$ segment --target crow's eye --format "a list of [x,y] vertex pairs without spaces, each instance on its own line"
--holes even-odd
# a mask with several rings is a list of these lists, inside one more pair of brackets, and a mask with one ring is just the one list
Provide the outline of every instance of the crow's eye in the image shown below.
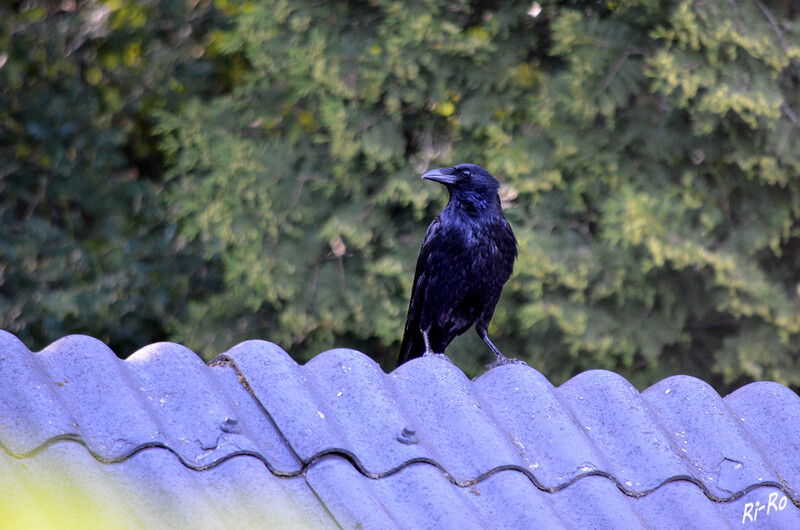
[[461,175],[465,178],[471,177],[470,176],[471,174],[469,170],[467,169],[462,169],[461,171]]

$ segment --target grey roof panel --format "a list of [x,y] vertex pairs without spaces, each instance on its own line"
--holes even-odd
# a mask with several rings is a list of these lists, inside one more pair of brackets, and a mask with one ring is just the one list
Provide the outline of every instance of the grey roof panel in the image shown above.
[[399,397],[408,416],[408,423],[416,432],[420,445],[424,446],[428,459],[436,463],[451,476],[456,483],[464,485],[473,483],[497,468],[508,466],[527,467],[528,462],[512,442],[510,426],[501,426],[493,419],[491,404],[485,401],[475,386],[456,366],[437,357],[416,359],[404,364],[392,373]]
[[374,528],[392,526],[396,528],[525,528],[536,522],[547,528],[558,528],[559,516],[547,500],[542,498],[547,496],[534,487],[524,474],[517,473],[503,476],[510,479],[516,476],[517,480],[495,485],[500,479],[494,476],[470,487],[457,487],[437,468],[425,463],[412,464],[396,473],[378,480],[365,477],[346,461],[337,457],[329,456],[315,462],[309,468],[307,474],[308,482],[336,519],[345,527]]
[[732,414],[720,396],[707,384],[695,378],[684,376],[674,376],[661,381],[644,392],[642,396],[651,405],[661,424],[672,437],[677,449],[676,454],[682,453],[694,466],[691,475],[701,481],[711,494],[723,499],[754,485],[764,483],[779,484],[780,480],[776,472],[765,459],[765,455],[758,450],[754,442]]
[[484,480],[469,487],[459,489],[459,494],[470,503],[482,522],[485,522],[487,527],[522,528],[543,528],[552,529],[567,528],[567,522],[558,505],[552,502],[552,496],[536,488],[527,475],[516,471],[499,471]]
[[768,460],[783,484],[795,499],[800,499],[800,397],[785,386],[771,382],[755,382],[742,387],[725,398],[724,401],[731,413],[732,417],[738,421],[758,448],[761,456]]
[[49,346],[36,355],[52,383],[49,390],[61,405],[61,410],[52,412],[59,422],[68,421],[76,437],[82,440],[100,457],[109,461],[125,457],[142,444],[158,439],[158,427],[143,401],[141,395],[134,387],[124,364],[104,343],[90,337],[74,335],[63,338]]
[[[330,453],[348,454],[363,472],[371,476],[384,476],[411,462],[425,461],[439,465],[463,483],[477,480],[481,474],[506,463],[513,457],[508,448],[464,374],[451,364],[443,361],[429,364],[417,371],[418,362],[408,363],[390,375],[385,374],[375,362],[358,352],[342,349],[328,351],[301,368],[284,352],[273,345],[259,341],[247,341],[215,360],[235,366],[296,453],[306,462]],[[413,429],[418,443],[404,443],[398,440],[406,427]],[[480,442],[484,447],[473,447]]]
[[553,495],[552,502],[557,505],[560,513],[570,528],[621,528],[628,529],[647,528],[646,524],[639,513],[635,502],[621,492],[612,481],[600,476],[588,476],[577,481]]
[[732,502],[720,503],[715,505],[724,518],[732,528],[796,529],[800,527],[800,510],[797,506],[793,505],[791,501],[781,489],[770,487],[759,487],[751,490],[741,497]]
[[260,458],[278,474],[293,475],[301,472],[302,464],[247,390],[243,387],[234,370],[224,367],[209,368],[190,350],[177,344],[159,343],[143,348],[124,361],[117,358],[105,344],[90,337],[74,335],[57,341],[38,354],[32,354],[11,335],[4,332],[0,337],[4,354],[0,360],[0,375],[8,384],[8,391],[1,392],[0,427],[0,442],[11,453],[18,456],[32,453],[47,444],[64,438],[83,442],[97,458],[107,462],[119,461],[146,447],[164,447],[173,452],[191,467],[204,468],[237,454],[251,454]]
[[697,528],[714,529],[730,527],[730,521],[720,512],[718,503],[710,502],[701,489],[694,483],[682,480],[677,480],[663,485],[650,494],[636,499],[635,504],[641,518],[651,527],[661,530],[683,530],[691,528]]
[[609,465],[590,439],[570,408],[566,406],[557,389],[539,372],[509,365],[499,367],[474,380],[474,387],[481,393],[483,401],[490,404],[493,419],[501,425],[513,426],[508,435],[510,443],[519,453],[524,463],[522,467],[527,470],[543,488],[555,489],[597,469],[610,469]]
[[247,456],[233,457],[206,471],[188,469],[171,451],[160,448],[143,449],[121,462],[106,465],[94,458],[82,444],[65,441],[55,443],[24,459],[17,459],[0,450],[0,494],[4,500],[0,509],[0,517],[5,527],[50,528],[76,527],[165,528],[339,528],[302,477],[282,478],[273,475],[259,459]]
[[339,524],[348,528],[616,528],[652,528],[667,529],[739,527],[743,522],[754,528],[797,528],[800,523],[800,511],[776,488],[760,487],[731,502],[712,503],[693,482],[680,480],[667,483],[647,495],[637,498],[626,496],[610,479],[599,476],[586,476],[554,494],[538,490],[523,473],[513,470],[500,471],[471,486],[459,487],[433,466],[423,463],[413,464],[392,475],[377,480],[361,475],[345,458],[327,456],[314,462],[307,471],[308,482]]
[[[728,501],[754,485],[781,485],[777,470],[754,447],[754,442],[725,408],[723,400],[707,385],[691,377],[670,378],[641,394],[623,378],[608,371],[588,371],[555,389],[536,371],[523,365],[504,365],[470,382],[453,364],[434,358],[417,359],[386,375],[372,360],[353,350],[332,350],[299,367],[286,353],[270,344],[252,340],[235,348],[222,357],[235,366],[298,456],[307,464],[326,454],[345,454],[361,472],[371,477],[387,476],[414,462],[426,462],[439,468],[460,486],[471,485],[500,469],[518,469],[540,488],[556,491],[587,475],[607,476],[629,495],[643,495],[676,478],[692,480],[710,497]],[[413,443],[401,443],[403,428],[414,430]],[[682,406],[680,396],[694,396],[693,408]],[[727,443],[716,442],[721,432]],[[276,359],[263,362],[270,355]]]
[[285,439],[289,441],[295,454],[304,461],[308,461],[326,447],[337,444],[333,441],[341,439],[318,404],[314,388],[308,383],[301,366],[297,365],[285,351],[270,342],[253,340],[241,343],[212,361],[211,366],[225,365],[234,367],[241,378],[277,427]]
[[[135,387],[140,391],[141,409],[147,411],[158,432],[150,437],[178,454],[186,464],[194,468],[209,467],[219,460],[242,452],[254,454],[260,453],[263,449],[258,442],[243,434],[238,412],[210,368],[191,351],[180,345],[169,343],[157,343],[137,351],[126,362],[128,376]],[[238,380],[229,380],[232,389],[239,387]],[[142,444],[145,436],[136,436],[134,443]],[[270,461],[274,456],[268,452],[265,456]],[[277,441],[281,438],[275,433],[271,438]]]
[[38,356],[33,355],[16,337],[7,332],[0,330],[0,381],[3,381],[3,388],[0,392],[0,441],[7,451],[16,455],[23,455],[42,445],[51,439],[61,436],[74,435],[77,431],[69,420],[52,390],[54,383],[38,362]]
[[674,448],[668,435],[652,414],[646,402],[642,400],[639,392],[622,377],[611,372],[600,370],[592,370],[574,377],[559,388],[559,393],[567,406],[571,409],[598,451],[603,454],[610,467],[604,468],[597,466],[598,470],[616,478],[621,488],[632,493],[642,493],[653,489],[672,477],[692,475],[688,464]]
[[[11,335],[0,332],[0,421],[0,497],[14,494],[13,515],[43,508],[90,510],[105,522],[121,520],[147,525],[202,526],[258,525],[265,518],[292,525],[408,527],[699,527],[800,525],[800,397],[776,383],[752,383],[724,399],[703,382],[685,375],[669,378],[640,393],[623,378],[608,371],[587,371],[555,389],[538,371],[523,365],[503,365],[470,382],[456,366],[437,358],[419,358],[386,375],[373,360],[354,350],[330,350],[301,367],[275,344],[248,340],[220,356],[209,367],[185,347],[167,342],[147,346],[122,362],[102,342],[83,336],[69,336],[34,354]],[[76,499],[61,499],[65,491],[83,493]]]
[[303,464],[293,451],[259,403],[241,382],[234,368],[227,366],[216,366],[210,369],[218,385],[223,390],[234,414],[221,424],[221,429],[233,434],[239,433],[249,442],[246,451],[241,445],[238,452],[250,453],[259,458],[277,475],[294,476],[302,472]]
[[372,359],[352,350],[337,349],[330,351],[330,355],[318,356],[303,366],[303,373],[315,394],[316,402],[335,436],[325,440],[320,439],[315,453],[320,454],[336,450],[352,455],[365,472],[372,475],[387,474],[414,459],[423,458],[425,454],[421,447],[398,442],[398,436],[409,421],[392,381]]

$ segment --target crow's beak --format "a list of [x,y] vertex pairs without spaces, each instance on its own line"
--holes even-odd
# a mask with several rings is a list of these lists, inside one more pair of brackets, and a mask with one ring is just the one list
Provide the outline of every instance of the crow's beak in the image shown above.
[[448,185],[456,183],[456,178],[454,174],[453,176],[452,168],[441,168],[437,169],[431,170],[423,174],[421,178]]

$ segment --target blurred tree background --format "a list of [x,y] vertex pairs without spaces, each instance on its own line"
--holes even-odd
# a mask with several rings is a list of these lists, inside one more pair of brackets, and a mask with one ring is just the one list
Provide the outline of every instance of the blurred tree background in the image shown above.
[[[640,388],[675,373],[689,373],[710,382],[723,393],[752,380],[771,379],[800,389],[800,5],[788,0],[452,2],[175,0],[27,0],[0,6],[0,325],[36,350],[68,333],[85,333],[106,341],[121,357],[154,340],[174,340],[209,358],[248,338],[272,340],[303,361],[332,346],[358,348],[392,370],[402,333],[415,262],[425,228],[448,199],[443,187],[418,179],[426,169],[469,161],[483,165],[502,181],[501,195],[520,244],[520,257],[489,329],[502,351],[527,361],[557,384],[588,368],[617,370]],[[469,375],[478,375],[491,354],[472,331],[449,347],[448,353]]]

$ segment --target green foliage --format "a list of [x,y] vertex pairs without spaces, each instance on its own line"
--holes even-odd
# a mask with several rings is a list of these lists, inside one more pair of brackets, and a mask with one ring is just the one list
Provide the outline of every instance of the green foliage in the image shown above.
[[200,283],[206,266],[188,250],[159,203],[161,169],[149,114],[156,108],[176,108],[182,97],[212,92],[212,61],[200,59],[216,12],[206,1],[190,9],[183,0],[145,4],[133,1],[25,2],[19,7],[0,7],[0,63],[0,296],[0,327],[16,334],[32,348],[40,348],[69,333],[87,333],[110,343],[122,356],[151,341],[166,338],[166,325],[185,302],[191,281]]
[[[445,199],[442,189],[425,186],[415,178],[436,159],[470,158],[480,142],[457,136],[505,137],[499,122],[486,131],[474,130],[495,113],[508,113],[504,120],[512,123],[513,108],[486,111],[484,99],[510,85],[520,97],[524,92],[510,83],[517,77],[528,86],[534,83],[523,45],[511,54],[493,41],[498,38],[534,45],[536,32],[514,33],[522,17],[489,18],[489,23],[470,25],[476,14],[467,3],[439,6],[433,3],[409,10],[398,4],[286,3],[255,5],[238,16],[236,29],[226,37],[227,51],[245,54],[251,67],[245,83],[223,98],[188,104],[180,115],[162,115],[163,145],[173,163],[169,174],[175,181],[171,197],[186,237],[203,240],[207,258],[222,261],[227,289],[214,298],[197,303],[235,320],[240,336],[266,336],[306,357],[343,341],[386,356],[395,349],[403,326],[413,267],[424,228]],[[216,350],[229,346],[224,331],[201,318],[204,310],[196,310],[201,319],[177,330],[177,337],[192,347]],[[454,109],[463,103],[472,126],[465,129]],[[500,159],[499,145],[485,147]]]
[[[275,341],[303,360],[333,345],[362,349],[392,368],[402,332],[416,257],[425,228],[447,199],[443,188],[417,179],[425,169],[468,161],[483,165],[503,181],[502,196],[520,244],[520,257],[489,329],[502,351],[524,359],[557,383],[586,368],[612,368],[642,387],[672,373],[691,373],[727,390],[752,379],[773,379],[799,388],[800,290],[800,125],[800,11],[790,1],[542,1],[538,17],[527,15],[531,3],[421,2],[414,5],[382,1],[219,1],[215,4],[92,2],[88,7],[111,9],[102,32],[91,32],[80,61],[62,49],[93,10],[63,17],[67,33],[45,31],[37,10],[15,13],[15,51],[0,72],[15,88],[2,90],[3,159],[14,160],[13,199],[0,200],[5,244],[17,254],[0,265],[5,267],[2,304],[19,301],[14,318],[51,319],[47,332],[99,329],[69,320],[65,315],[100,323],[122,312],[108,302],[130,302],[128,314],[209,356],[251,337]],[[458,339],[448,351],[459,365],[476,375],[490,354],[483,344],[471,336]],[[91,257],[90,275],[68,275],[74,248]],[[83,148],[70,151],[59,127],[77,121]],[[141,157],[168,170],[162,183],[159,171],[142,171]],[[85,285],[86,302],[57,295]],[[123,285],[103,290],[96,281],[106,274]],[[114,331],[142,334],[141,321]],[[12,319],[12,330],[30,330],[34,325]],[[124,253],[131,240],[140,244],[140,255]],[[13,106],[24,91],[29,104]],[[48,202],[36,201],[40,185]]]
[[[221,329],[209,324],[202,311],[176,335],[194,347],[226,348],[232,322],[242,330],[235,335],[269,336],[305,358],[333,344],[365,346],[390,364],[401,333],[415,258],[425,226],[444,202],[444,191],[414,178],[429,167],[473,160],[505,179],[504,197],[521,246],[520,259],[491,328],[502,346],[559,381],[591,366],[619,370],[642,386],[677,370],[725,384],[763,377],[800,385],[794,350],[800,328],[795,250],[798,210],[798,59],[797,13],[783,6],[718,2],[617,2],[578,8],[569,3],[545,2],[540,17],[530,18],[522,4],[491,7],[468,3],[424,3],[411,10],[392,2],[281,2],[251,5],[236,17],[236,26],[226,37],[226,52],[243,53],[250,65],[244,83],[227,96],[188,104],[182,113],[161,116],[164,145],[173,163],[171,200],[187,238],[202,240],[208,258],[222,261],[227,289],[212,299],[196,302],[228,318]],[[465,339],[451,349],[459,362],[475,371],[486,356],[481,345]]]

